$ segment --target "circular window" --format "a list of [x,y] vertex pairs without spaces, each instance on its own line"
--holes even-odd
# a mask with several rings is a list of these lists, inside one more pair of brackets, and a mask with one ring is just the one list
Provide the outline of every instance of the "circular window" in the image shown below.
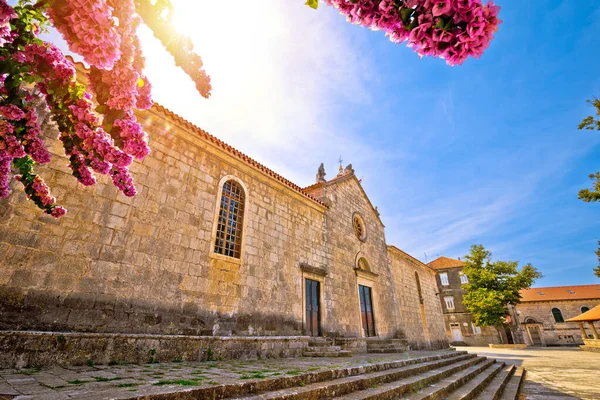
[[354,213],[353,218],[353,226],[354,232],[356,236],[359,240],[364,241],[366,240],[366,230],[364,221],[361,216],[357,213]]

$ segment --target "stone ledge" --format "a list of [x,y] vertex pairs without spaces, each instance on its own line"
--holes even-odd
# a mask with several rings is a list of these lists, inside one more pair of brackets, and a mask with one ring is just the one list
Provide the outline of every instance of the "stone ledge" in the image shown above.
[[526,344],[489,344],[487,345],[491,348],[510,349],[525,349],[529,346]]
[[63,366],[72,365],[84,365],[91,360],[94,364],[168,362],[176,360],[199,361],[210,359],[246,359],[300,357],[310,341],[308,336],[268,336],[242,337],[163,335],[61,332],[10,331],[0,331],[0,368],[44,367],[55,365]]

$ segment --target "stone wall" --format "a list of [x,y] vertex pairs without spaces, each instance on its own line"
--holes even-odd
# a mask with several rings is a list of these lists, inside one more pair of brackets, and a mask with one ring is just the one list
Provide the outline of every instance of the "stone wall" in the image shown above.
[[[401,335],[408,340],[411,349],[434,348],[443,348],[448,347],[448,340],[445,333],[443,315],[437,295],[438,291],[435,278],[435,272],[428,267],[393,246],[389,246],[389,257],[393,272],[395,290],[399,305],[399,311],[402,330]],[[416,274],[418,274],[421,290],[421,298],[419,295]]]
[[[18,182],[13,182],[11,196],[0,201],[0,329],[22,329],[184,334],[229,334],[248,335],[299,334],[302,330],[302,282],[299,264],[322,265],[326,263],[322,229],[325,207],[233,156],[183,123],[176,123],[159,109],[155,108],[141,117],[150,137],[151,155],[131,168],[139,194],[133,198],[125,197],[103,176],[95,186],[83,188],[71,175],[58,140],[49,141],[54,158],[50,165],[38,168],[41,176],[49,182],[59,200],[70,212],[58,221],[42,213],[26,200]],[[244,234],[245,242],[241,261],[212,255],[213,233],[219,188],[225,176],[236,177],[247,189],[247,205]],[[58,136],[54,127],[45,124],[46,136]]]
[[308,344],[309,337],[280,337],[276,336],[260,337],[237,337],[124,334],[96,333],[79,333],[19,332],[0,331],[0,368],[48,367],[53,366],[84,365],[90,363],[106,365],[130,363],[141,364],[159,362],[188,361],[208,361],[232,359],[248,359],[300,357]]
[[[578,323],[556,323],[551,309],[555,307],[560,309],[564,320],[575,317],[581,314],[581,307],[585,306],[591,309],[600,303],[600,299],[590,299],[588,300],[578,300],[539,302],[524,302],[517,305],[516,309],[519,315],[520,329],[527,344],[533,345],[527,332],[527,326],[522,324],[531,319],[540,324],[541,324],[542,343],[547,346],[564,345],[583,344],[583,339]],[[589,336],[593,333],[587,323],[585,323],[586,332]],[[600,330],[600,323],[595,322],[596,330]],[[574,340],[569,337],[572,336]]]
[[[295,185],[161,107],[157,106],[138,115],[150,137],[151,155],[130,167],[139,193],[133,198],[123,196],[106,177],[99,177],[97,185],[83,188],[71,175],[53,124],[46,119],[43,125],[54,160],[38,169],[41,176],[48,181],[60,203],[70,211],[59,221],[41,213],[24,195],[18,183],[13,180],[10,198],[0,200],[0,330],[26,330],[137,334],[261,336],[265,335],[303,335],[305,312],[304,279],[320,280],[322,334],[335,337],[364,337],[357,285],[371,286],[376,335],[383,338],[408,337],[413,348],[447,347],[433,273],[408,255],[390,261],[382,222],[351,168],[314,190],[323,201],[316,200]],[[241,259],[214,254],[216,222],[222,187],[227,180],[235,180],[245,189],[245,205]],[[358,214],[364,222],[365,238],[354,235],[353,217]],[[420,274],[424,301],[422,305],[416,296],[415,271]],[[369,264],[358,268],[361,257]]]

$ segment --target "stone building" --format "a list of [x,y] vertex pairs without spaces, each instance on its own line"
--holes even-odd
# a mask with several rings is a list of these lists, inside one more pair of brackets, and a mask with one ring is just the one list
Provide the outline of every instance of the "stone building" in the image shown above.
[[437,274],[436,281],[443,314],[445,329],[448,339],[452,343],[458,345],[481,346],[486,346],[491,343],[502,343],[498,331],[495,327],[483,326],[481,327],[474,325],[472,315],[468,313],[462,301],[463,293],[462,285],[468,282],[468,278],[461,272],[464,264],[460,259],[454,259],[442,256],[429,263],[428,266],[435,270]]
[[[516,320],[518,321],[518,329],[521,333],[525,343],[534,346],[554,346],[583,344],[582,332],[577,324],[564,322],[568,319],[573,318],[591,309],[600,304],[600,284],[594,285],[567,286],[532,288],[521,291],[521,303],[515,307]],[[589,326],[584,328],[589,339],[594,339],[592,330]],[[596,327],[600,327],[599,322],[592,322]]]
[[[386,242],[383,222],[349,165],[328,181],[321,166],[315,184],[304,189],[159,105],[137,115],[150,136],[151,155],[130,167],[139,193],[133,198],[126,198],[103,176],[95,186],[83,187],[72,177],[59,141],[48,139],[54,161],[38,169],[69,213],[58,221],[42,213],[27,199],[16,181],[12,183],[12,193],[8,199],[0,199],[0,330],[165,334],[242,337],[311,335],[344,338],[406,338],[412,348],[447,348],[434,270]],[[57,137],[56,127],[46,119],[44,126],[46,137]]]

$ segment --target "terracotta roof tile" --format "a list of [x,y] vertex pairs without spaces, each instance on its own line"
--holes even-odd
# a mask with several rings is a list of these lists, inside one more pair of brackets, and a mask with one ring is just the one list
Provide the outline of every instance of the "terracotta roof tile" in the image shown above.
[[548,301],[567,300],[598,299],[600,299],[600,284],[593,285],[568,286],[546,287],[525,289],[520,292],[522,302]]
[[460,260],[442,256],[426,264],[431,268],[435,270],[441,269],[452,268],[458,268],[464,266],[464,262]]

